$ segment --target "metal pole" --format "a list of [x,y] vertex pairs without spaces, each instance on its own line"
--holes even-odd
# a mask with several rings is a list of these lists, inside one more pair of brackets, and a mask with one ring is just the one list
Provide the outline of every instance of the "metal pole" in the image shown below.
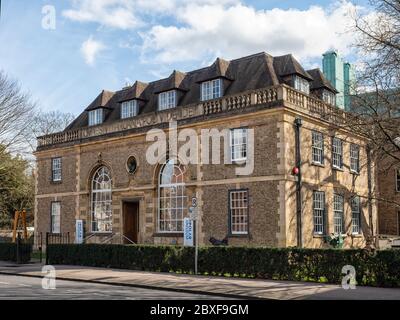
[[20,264],[20,233],[17,234],[16,245],[16,259],[17,264]]
[[40,265],[42,262],[42,257],[43,245],[42,232],[40,232],[40,245],[39,249],[40,253]]
[[48,250],[49,240],[49,233],[46,233],[46,243],[45,241],[46,245],[46,253],[45,251],[46,255],[46,265],[50,264],[49,263],[48,252],[49,248]]
[[297,245],[300,249],[302,246],[302,191],[302,182],[301,163],[302,165],[301,158],[300,135],[300,129],[302,125],[302,118],[296,118],[294,124],[295,122],[295,128],[296,158],[296,166],[298,170],[297,180],[296,187],[296,206],[297,228]]
[[195,273],[197,276],[198,270],[198,223],[197,219],[194,221],[195,225]]

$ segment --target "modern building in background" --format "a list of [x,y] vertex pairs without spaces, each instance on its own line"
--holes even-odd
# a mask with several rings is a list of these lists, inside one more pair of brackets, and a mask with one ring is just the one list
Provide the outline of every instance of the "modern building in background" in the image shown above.
[[350,97],[352,93],[352,86],[354,82],[354,71],[350,63],[344,61],[340,56],[337,51],[327,51],[323,56],[323,72],[325,76],[335,88],[338,92],[336,99],[336,106],[347,111],[350,110]]

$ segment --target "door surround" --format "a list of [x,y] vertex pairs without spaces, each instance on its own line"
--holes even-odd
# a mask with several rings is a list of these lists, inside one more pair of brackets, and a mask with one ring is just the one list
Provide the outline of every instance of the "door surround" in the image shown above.
[[[122,199],[122,235],[128,238],[135,243],[139,243],[140,239],[140,199],[136,198],[131,199]],[[125,244],[133,244],[125,238],[123,238],[122,241]]]

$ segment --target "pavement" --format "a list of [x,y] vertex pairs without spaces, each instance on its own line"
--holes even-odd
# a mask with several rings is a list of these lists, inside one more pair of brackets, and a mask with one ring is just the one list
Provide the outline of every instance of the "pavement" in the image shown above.
[[147,289],[124,286],[92,283],[86,283],[71,281],[57,280],[55,290],[45,290],[42,286],[42,279],[34,277],[25,277],[10,275],[0,275],[0,300],[88,300],[162,300],[215,300],[226,299],[216,296],[211,297],[208,295],[194,294]]
[[[76,266],[55,265],[57,280],[82,282],[96,284],[132,287],[153,290],[158,290],[179,293],[215,296],[236,299],[263,299],[286,300],[400,300],[400,288],[381,288],[357,286],[355,290],[345,290],[340,286],[336,285],[305,282],[283,281],[252,279],[247,279],[201,276],[185,275],[170,273],[161,273],[99,268]],[[16,265],[12,263],[0,262],[0,275],[7,275],[43,278],[42,264]]]

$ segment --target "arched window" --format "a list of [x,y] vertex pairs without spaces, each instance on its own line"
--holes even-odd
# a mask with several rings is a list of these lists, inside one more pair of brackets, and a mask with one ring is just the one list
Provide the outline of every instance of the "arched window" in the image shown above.
[[184,168],[175,161],[170,159],[161,169],[159,179],[159,206],[158,227],[158,231],[163,232],[183,232],[183,218],[185,217],[187,209],[187,199],[185,190],[184,175]]
[[92,180],[91,201],[92,230],[94,232],[112,232],[112,182],[110,173],[108,168],[102,165],[95,173]]

